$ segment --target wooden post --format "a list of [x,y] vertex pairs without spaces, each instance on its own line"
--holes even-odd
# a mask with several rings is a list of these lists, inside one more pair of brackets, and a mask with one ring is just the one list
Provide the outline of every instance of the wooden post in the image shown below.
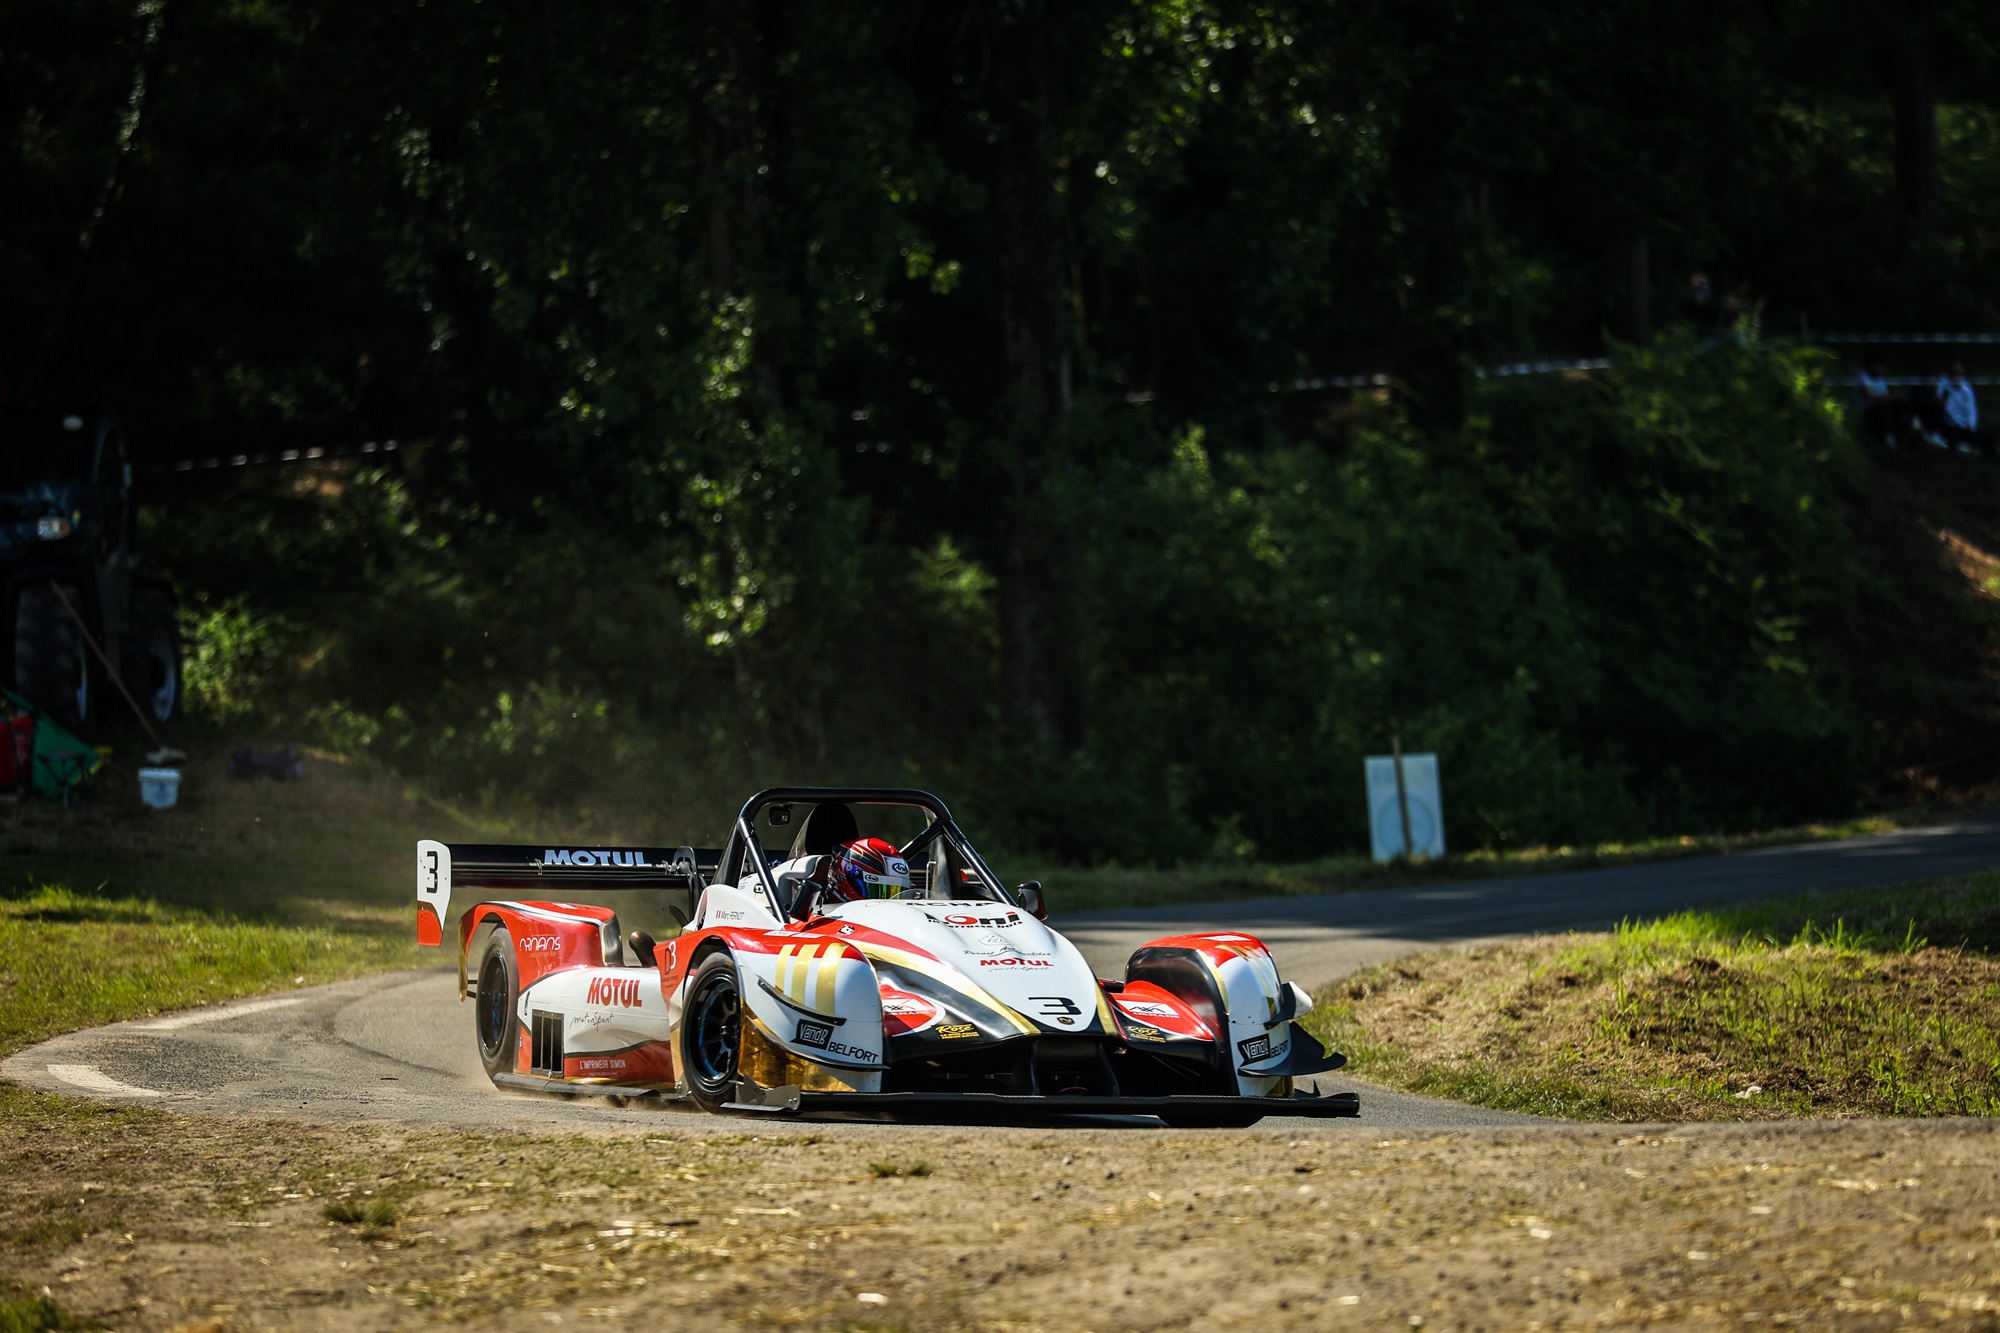
[[1392,737],[1392,750],[1403,845],[1403,857],[1407,860],[1414,860],[1414,854],[1402,752],[1399,734]]

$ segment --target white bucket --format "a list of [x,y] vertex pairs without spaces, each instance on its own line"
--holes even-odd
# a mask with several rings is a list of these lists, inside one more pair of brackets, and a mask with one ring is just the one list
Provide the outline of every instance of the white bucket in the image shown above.
[[177,803],[181,774],[179,770],[170,768],[141,768],[138,773],[141,799],[146,806],[156,809],[166,809],[174,807]]

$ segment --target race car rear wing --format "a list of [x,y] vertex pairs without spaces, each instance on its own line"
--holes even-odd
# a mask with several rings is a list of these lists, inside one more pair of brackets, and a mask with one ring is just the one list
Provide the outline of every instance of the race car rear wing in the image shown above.
[[426,839],[417,843],[418,942],[423,945],[440,946],[454,889],[489,889],[515,892],[528,888],[554,890],[688,889],[698,894],[719,865],[721,849],[671,848],[592,848],[443,843]]

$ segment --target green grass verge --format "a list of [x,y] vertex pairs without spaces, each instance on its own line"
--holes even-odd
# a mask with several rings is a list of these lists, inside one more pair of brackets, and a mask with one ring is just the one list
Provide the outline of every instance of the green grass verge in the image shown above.
[[277,925],[164,906],[148,900],[121,899],[44,886],[21,898],[0,901],[0,1052],[10,1052],[60,1032],[218,1000],[332,980],[417,962],[412,944],[387,929],[365,930]]
[[98,1330],[105,1326],[97,1322],[69,1314],[48,1297],[12,1281],[0,1280],[0,1333],[66,1333],[71,1330]]
[[410,889],[413,841],[420,836],[470,836],[468,822],[411,796],[397,784],[358,766],[323,757],[308,761],[306,779],[300,783],[236,782],[221,776],[221,756],[200,754],[189,766],[179,809],[147,812],[130,795],[101,784],[87,804],[69,809],[29,803],[13,811],[0,828],[0,1055],[62,1032],[207,1003],[439,961],[415,945]]
[[1615,930],[1426,953],[1369,970],[1323,990],[1309,1024],[1350,1057],[1354,1073],[1390,1086],[1510,1110],[1590,1120],[1732,1119],[1811,1115],[2000,1115],[2000,871],[1946,880],[1681,913]]

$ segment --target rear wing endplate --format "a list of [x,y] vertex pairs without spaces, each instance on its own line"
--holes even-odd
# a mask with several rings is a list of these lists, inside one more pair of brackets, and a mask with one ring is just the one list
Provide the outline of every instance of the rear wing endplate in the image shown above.
[[441,945],[454,889],[519,890],[525,888],[572,890],[686,889],[699,893],[720,864],[720,849],[670,848],[592,848],[443,843],[426,839],[416,843],[416,882],[418,943],[430,946]]

